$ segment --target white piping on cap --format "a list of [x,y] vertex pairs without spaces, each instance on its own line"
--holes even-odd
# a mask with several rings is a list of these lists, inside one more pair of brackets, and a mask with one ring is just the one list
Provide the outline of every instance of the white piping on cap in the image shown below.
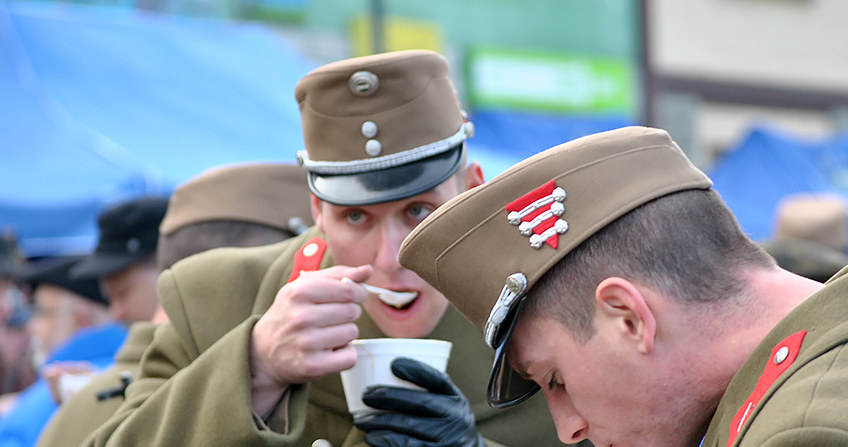
[[381,170],[402,165],[445,152],[466,140],[471,134],[473,128],[470,122],[465,122],[460,127],[459,131],[445,139],[405,151],[397,153],[368,159],[348,161],[314,161],[309,158],[306,150],[302,150],[297,153],[298,163],[309,171],[318,174],[331,175],[360,173]]

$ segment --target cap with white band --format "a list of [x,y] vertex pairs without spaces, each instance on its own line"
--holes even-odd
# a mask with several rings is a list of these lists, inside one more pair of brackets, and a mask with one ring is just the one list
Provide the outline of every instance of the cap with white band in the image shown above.
[[448,65],[445,58],[431,51],[412,50],[386,53],[344,60],[319,67],[300,80],[295,90],[301,113],[303,132],[306,149],[298,153],[298,161],[309,173],[309,189],[320,199],[339,205],[366,205],[402,199],[428,191],[443,182],[458,170],[463,160],[464,141],[473,134],[473,125],[465,119],[449,75]]

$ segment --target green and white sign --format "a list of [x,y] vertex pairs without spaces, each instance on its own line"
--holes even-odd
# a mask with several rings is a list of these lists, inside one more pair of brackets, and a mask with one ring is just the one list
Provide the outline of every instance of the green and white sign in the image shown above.
[[486,107],[578,112],[604,112],[635,113],[637,89],[633,65],[627,61],[620,59],[606,59],[598,57],[487,48],[480,48],[470,52],[468,59],[468,87],[469,99],[474,107]]

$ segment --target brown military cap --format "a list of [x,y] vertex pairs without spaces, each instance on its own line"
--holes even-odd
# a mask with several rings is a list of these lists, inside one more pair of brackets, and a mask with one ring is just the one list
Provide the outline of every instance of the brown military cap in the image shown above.
[[509,406],[524,400],[538,390],[538,386],[521,378],[510,367],[505,355],[506,346],[528,292],[545,272],[587,238],[622,215],[644,203],[667,194],[690,189],[709,189],[713,183],[692,164],[665,131],[641,127],[628,127],[585,137],[551,148],[519,163],[485,184],[462,194],[445,204],[414,229],[400,247],[400,263],[418,274],[441,292],[484,333],[485,341],[498,352],[489,383],[489,404],[500,407]]
[[406,198],[428,191],[443,182],[458,170],[462,162],[463,142],[472,134],[472,126],[465,119],[449,75],[448,65],[444,57],[430,51],[410,50],[354,58],[332,63],[315,69],[300,80],[295,88],[295,96],[300,108],[306,150],[298,153],[299,162],[309,171],[309,187],[316,196],[325,201],[341,205],[367,205]]
[[232,165],[212,168],[180,185],[171,196],[168,208],[159,230],[162,235],[169,235],[186,226],[201,222],[219,220],[236,220],[264,225],[297,234],[312,224],[305,170],[298,166],[289,164],[265,163]]
[[785,198],[778,204],[775,231],[775,240],[803,239],[817,242],[830,247],[835,250],[842,252],[846,250],[848,235],[846,231],[848,227],[848,208],[843,198],[835,194],[829,193],[803,193],[791,195]]

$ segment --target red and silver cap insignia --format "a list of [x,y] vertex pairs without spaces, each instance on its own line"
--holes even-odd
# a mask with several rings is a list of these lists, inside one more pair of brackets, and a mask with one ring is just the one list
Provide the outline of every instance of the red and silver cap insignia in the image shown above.
[[529,237],[530,245],[538,250],[544,242],[556,250],[558,244],[558,235],[566,232],[568,228],[568,222],[558,217],[564,213],[565,208],[563,202],[567,195],[564,189],[555,185],[554,181],[550,180],[549,182],[512,202],[504,208],[509,212],[507,217],[510,224],[517,226],[521,234]]

